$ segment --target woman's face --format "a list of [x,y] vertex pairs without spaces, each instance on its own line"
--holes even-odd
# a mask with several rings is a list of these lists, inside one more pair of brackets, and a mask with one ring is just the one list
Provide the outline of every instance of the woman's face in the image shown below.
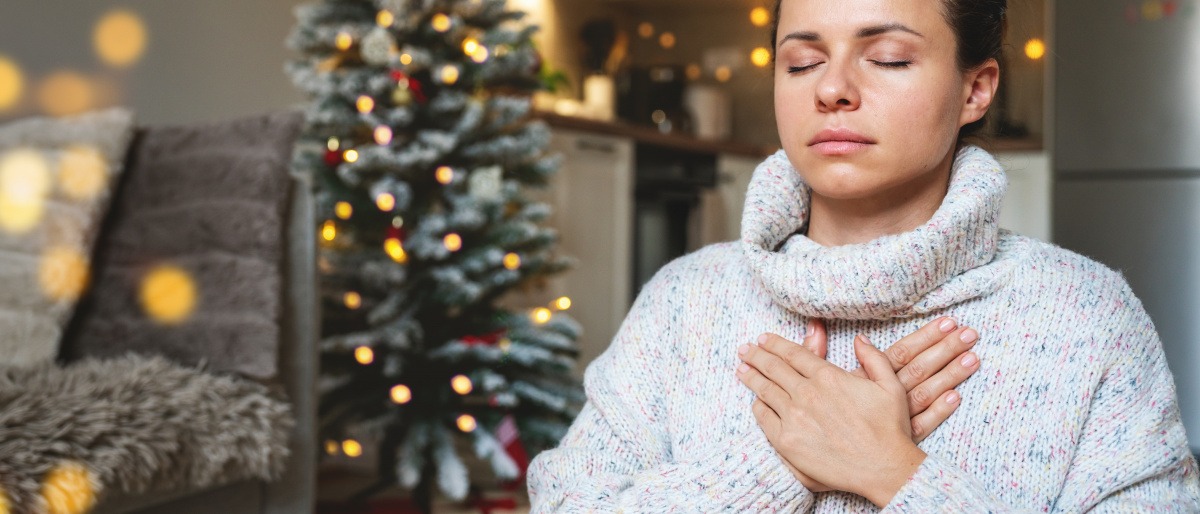
[[783,0],[780,11],[775,74],[775,106],[780,139],[790,160],[816,194],[839,200],[869,199],[889,194],[910,194],[904,187],[930,182],[932,175],[949,169],[960,126],[981,118],[989,105],[998,73],[993,60],[985,69],[981,86],[978,69],[964,74],[957,67],[955,35],[942,14],[942,0]]

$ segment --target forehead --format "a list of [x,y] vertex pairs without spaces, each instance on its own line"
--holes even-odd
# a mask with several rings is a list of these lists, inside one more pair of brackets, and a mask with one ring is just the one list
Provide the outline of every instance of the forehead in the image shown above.
[[927,35],[952,33],[944,17],[944,0],[781,0],[778,22],[781,35],[796,30],[810,30],[834,33],[838,31],[855,32],[865,26],[899,23],[913,28]]

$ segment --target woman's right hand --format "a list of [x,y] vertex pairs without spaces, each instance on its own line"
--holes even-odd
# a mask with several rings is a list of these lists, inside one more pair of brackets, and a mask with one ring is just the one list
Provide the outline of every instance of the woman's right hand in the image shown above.
[[[935,320],[896,342],[884,352],[907,392],[912,428],[913,443],[919,443],[950,417],[960,403],[960,396],[954,389],[980,368],[979,359],[970,349],[978,339],[978,332],[968,327],[959,327],[953,318],[944,317]],[[823,321],[814,319],[810,321],[803,346],[825,360],[827,350],[827,332]],[[830,488],[809,479],[806,485],[814,492],[830,491]],[[860,367],[852,373],[866,379],[866,372]]]

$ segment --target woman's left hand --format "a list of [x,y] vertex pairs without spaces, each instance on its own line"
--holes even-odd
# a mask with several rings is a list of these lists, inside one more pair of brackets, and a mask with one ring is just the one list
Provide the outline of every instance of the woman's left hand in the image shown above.
[[860,335],[854,340],[855,351],[869,378],[857,377],[820,358],[801,346],[774,334],[765,334],[757,345],[746,345],[738,350],[743,362],[738,371],[739,379],[758,395],[752,410],[769,441],[786,461],[807,476],[833,488],[860,494],[880,507],[884,507],[917,469],[926,456],[912,441],[907,394],[886,356]]

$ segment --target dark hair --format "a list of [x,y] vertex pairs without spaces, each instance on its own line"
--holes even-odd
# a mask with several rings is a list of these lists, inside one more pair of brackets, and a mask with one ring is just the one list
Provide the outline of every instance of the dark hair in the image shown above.
[[[943,15],[955,34],[957,62],[960,71],[965,72],[982,65],[990,58],[1000,62],[1004,35],[1007,25],[1007,0],[941,0],[943,7]],[[960,143],[966,138],[977,135],[986,125],[986,117],[963,126],[960,130],[958,139]],[[775,48],[778,36],[778,22],[782,0],[776,0],[771,33],[771,48]]]

